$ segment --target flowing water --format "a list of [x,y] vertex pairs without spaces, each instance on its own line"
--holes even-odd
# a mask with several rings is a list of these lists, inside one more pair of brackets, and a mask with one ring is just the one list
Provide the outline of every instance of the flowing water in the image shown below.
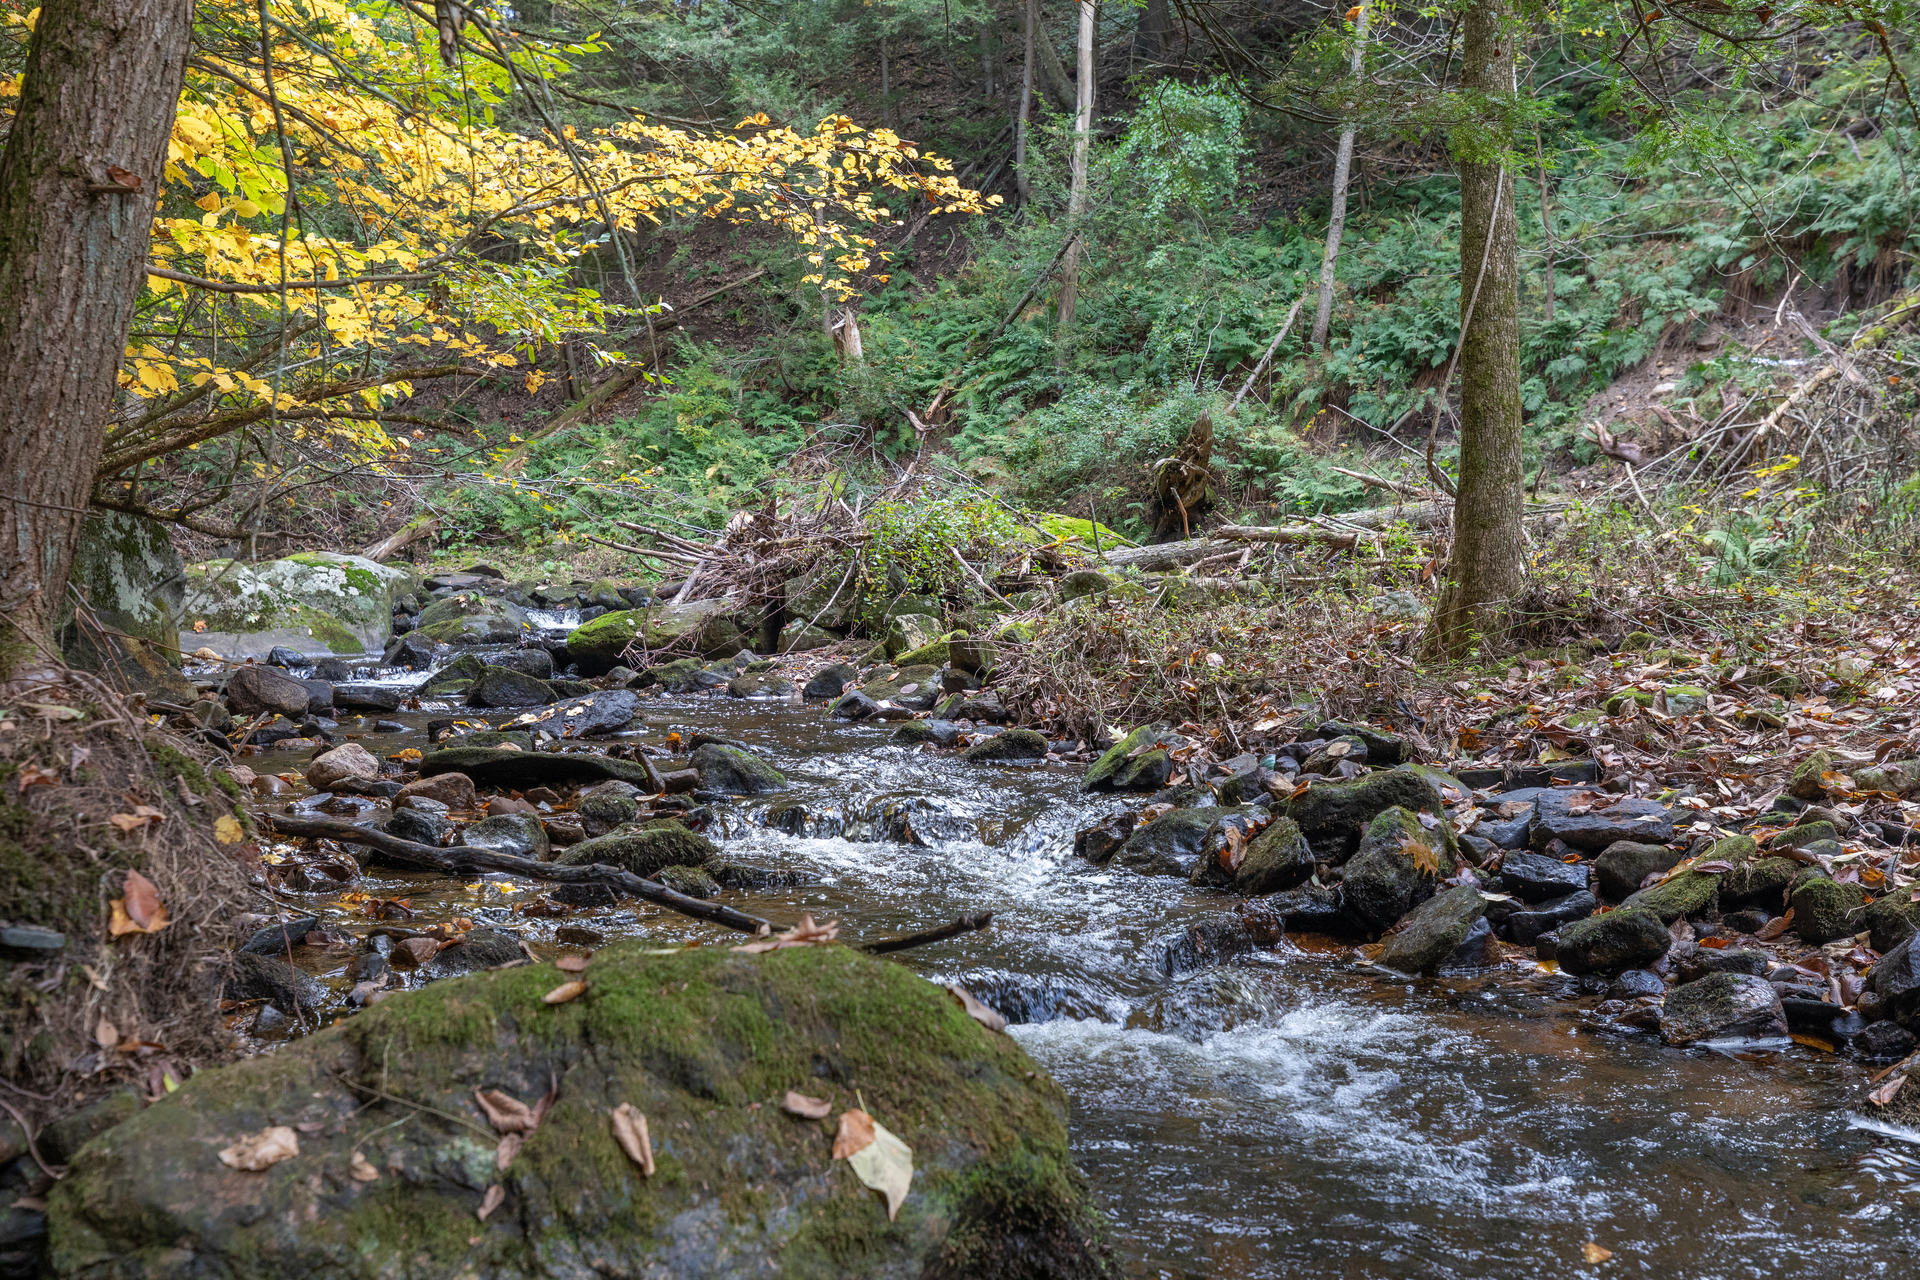
[[[792,780],[789,794],[720,807],[712,834],[740,862],[807,872],[817,884],[769,895],[726,894],[725,901],[777,921],[838,918],[851,941],[926,929],[981,909],[994,912],[992,928],[899,957],[933,980],[961,983],[1010,1017],[1012,1034],[1072,1096],[1072,1147],[1112,1220],[1127,1275],[1143,1277],[1533,1277],[1582,1274],[1709,1278],[1913,1276],[1920,1267],[1920,1144],[1863,1125],[1851,1110],[1867,1070],[1805,1047],[1745,1054],[1667,1048],[1648,1036],[1602,1031],[1563,978],[1516,966],[1465,979],[1387,982],[1356,969],[1345,948],[1307,943],[1176,978],[1165,973],[1163,940],[1185,922],[1231,907],[1228,896],[1081,862],[1071,854],[1072,833],[1122,801],[1081,795],[1076,769],[992,769],[890,744],[887,727],[827,722],[816,708],[689,696],[643,701],[647,741],[703,729],[753,745]],[[560,925],[615,937],[722,940],[723,932],[649,907],[578,911],[561,920],[509,915],[529,890],[497,876],[466,883],[378,871],[359,886],[380,896],[407,895],[424,914],[510,923],[543,951]],[[423,744],[424,713],[398,716],[412,732],[363,740],[380,753]],[[1602,1268],[1582,1264],[1588,1241],[1613,1252]],[[808,816],[771,826],[769,815],[798,803]],[[255,768],[281,766],[272,753],[247,760]]]

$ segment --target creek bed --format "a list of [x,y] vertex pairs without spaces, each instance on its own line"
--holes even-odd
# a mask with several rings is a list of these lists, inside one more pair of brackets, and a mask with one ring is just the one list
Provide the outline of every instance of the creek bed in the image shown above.
[[[1113,1221],[1126,1275],[1144,1277],[1532,1277],[1581,1274],[1709,1278],[1910,1276],[1920,1267],[1920,1144],[1862,1123],[1852,1110],[1867,1068],[1802,1047],[1759,1052],[1669,1049],[1653,1037],[1593,1029],[1565,979],[1516,964],[1467,978],[1388,982],[1354,967],[1349,949],[1311,942],[1175,978],[1165,976],[1162,939],[1234,898],[1075,859],[1072,833],[1127,800],[1082,795],[1076,768],[989,768],[890,744],[887,725],[845,725],[799,704],[654,696],[641,704],[649,742],[702,729],[753,745],[791,780],[791,792],[719,807],[710,836],[738,861],[806,874],[815,884],[769,894],[727,893],[722,901],[785,924],[805,912],[842,921],[842,940],[863,941],[933,927],[965,913],[992,910],[993,928],[898,957],[932,980],[961,983],[1016,1022],[1011,1032],[1073,1098],[1073,1149]],[[457,915],[512,926],[544,957],[559,927],[672,943],[726,944],[739,936],[638,903],[532,919],[514,913],[538,889],[495,874],[467,882],[385,871],[363,877],[360,892],[412,899],[414,928]],[[370,922],[334,894],[282,895],[351,932]],[[379,756],[424,743],[425,712],[394,714],[410,731],[359,739]],[[797,804],[812,817],[779,819],[785,829],[891,831],[893,840],[786,834],[771,817]],[[261,773],[306,763],[271,751],[244,761]],[[1614,1253],[1603,1269],[1582,1266],[1581,1247],[1593,1240]]]

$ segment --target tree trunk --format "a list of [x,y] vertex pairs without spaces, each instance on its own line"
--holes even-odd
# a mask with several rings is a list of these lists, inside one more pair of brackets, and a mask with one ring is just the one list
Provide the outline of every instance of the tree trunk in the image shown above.
[[893,115],[892,94],[890,79],[890,63],[887,37],[883,34],[879,44],[882,97],[881,102],[883,127],[891,130],[895,128]]
[[0,548],[0,674],[20,669],[50,637],[65,595],[134,310],[142,285],[161,172],[183,79],[190,32],[192,0],[46,0],[33,37],[17,112],[0,161],[0,362],[10,393],[0,401],[0,469],[10,498],[9,527]]
[[1544,321],[1550,325],[1554,320],[1556,307],[1555,268],[1557,249],[1552,221],[1547,174],[1539,131],[1536,125],[1535,136],[1544,249]]
[[1043,24],[1036,18],[1036,48],[1048,95],[1062,112],[1074,110],[1077,95],[1075,85],[1067,76],[1059,56]]
[[1080,225],[1088,202],[1088,160],[1095,90],[1094,55],[1096,0],[1079,0],[1078,72],[1074,146],[1071,159],[1068,234],[1073,237],[1062,265],[1056,344],[1057,352],[1064,353],[1063,342],[1071,326],[1076,306],[1083,238]]
[[1147,0],[1138,23],[1132,51],[1136,60],[1151,63],[1160,61],[1166,50],[1167,36],[1171,29],[1168,0]]
[[1025,21],[1024,48],[1020,102],[1017,115],[1014,162],[1016,186],[1020,202],[1023,207],[1031,201],[1032,196],[1030,175],[1027,166],[1028,133],[1034,86],[1035,52],[1035,35],[1038,19],[1037,8],[1038,0],[1024,0]]
[[[1348,189],[1356,128],[1350,124],[1343,129],[1338,147],[1332,190],[1332,204],[1321,273],[1319,294],[1310,341],[1311,346],[1324,349],[1328,339],[1338,257],[1346,217]],[[1362,68],[1372,4],[1363,0],[1355,23],[1354,44],[1350,61],[1350,78],[1357,79]]]
[[[1492,119],[1464,131],[1457,143],[1462,194],[1461,271],[1462,338],[1459,478],[1450,564],[1433,621],[1431,648],[1453,657],[1463,656],[1478,637],[1496,642],[1506,629],[1506,605],[1520,589],[1524,572],[1522,414],[1519,351],[1517,233],[1513,185],[1499,165],[1475,157],[1493,157],[1504,143]],[[1463,86],[1493,99],[1515,92],[1513,46],[1501,30],[1502,0],[1476,0],[1463,12]]]

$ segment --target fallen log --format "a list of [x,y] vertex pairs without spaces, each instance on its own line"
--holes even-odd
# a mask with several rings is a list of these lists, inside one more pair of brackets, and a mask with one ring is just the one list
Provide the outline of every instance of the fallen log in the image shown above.
[[554,883],[599,885],[696,919],[755,935],[772,932],[771,923],[729,907],[696,899],[626,871],[608,865],[570,866],[547,863],[476,847],[458,846],[445,849],[400,838],[373,827],[365,827],[340,819],[295,818],[289,815],[262,814],[277,833],[293,837],[330,839],[367,846],[389,856],[428,869],[463,875],[476,871],[494,871]]
[[872,955],[886,954],[935,943],[988,927],[992,920],[992,912],[984,912],[969,916],[962,916],[951,923],[918,933],[891,939],[886,939],[863,945],[860,949]]

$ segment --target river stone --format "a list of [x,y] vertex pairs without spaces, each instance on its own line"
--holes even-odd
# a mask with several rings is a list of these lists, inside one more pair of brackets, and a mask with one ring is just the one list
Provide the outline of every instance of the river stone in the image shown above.
[[[1105,752],[1089,767],[1082,780],[1082,790],[1089,792],[1105,790],[1123,789],[1117,778],[1137,757],[1135,753],[1147,754],[1140,749],[1160,739],[1166,732],[1166,725],[1144,725],[1133,730]],[[1155,789],[1164,784],[1164,779],[1146,789]]]
[[718,849],[712,842],[675,821],[657,820],[638,826],[627,826],[572,846],[554,860],[559,864],[576,866],[606,864],[648,879],[667,865],[705,866],[717,857]]
[[533,750],[531,734],[520,732],[480,729],[454,732],[446,738],[441,746],[428,748],[431,754],[436,755],[441,751],[449,749],[509,749],[527,753]]
[[1254,942],[1245,923],[1237,913],[1219,913],[1192,922],[1175,934],[1154,941],[1159,957],[1159,971],[1162,976],[1171,978],[1213,967],[1237,956],[1252,953]]
[[452,810],[462,810],[476,807],[477,801],[476,789],[471,778],[459,772],[443,772],[430,776],[424,776],[402,786],[395,799],[395,805],[414,796],[438,801]]
[[485,928],[477,928],[468,932],[460,943],[440,949],[420,970],[420,976],[427,981],[436,981],[528,961],[527,954],[516,936]]
[[[1544,849],[1550,840],[1559,839],[1571,848],[1597,853],[1620,841],[1667,843],[1673,835],[1672,819],[1665,807],[1653,801],[1575,788],[1545,790],[1536,800],[1530,839],[1535,850]],[[1577,815],[1569,810],[1586,806],[1590,811]],[[1576,796],[1583,802],[1575,805]]]
[[328,552],[305,552],[257,564],[218,560],[185,567],[178,616],[206,626],[193,640],[231,658],[262,657],[277,646],[289,647],[305,655],[381,653],[390,639],[394,598],[404,594],[413,580],[411,571],[360,557]]
[[610,688],[563,700],[540,710],[523,713],[508,723],[513,730],[540,731],[561,739],[581,739],[619,732],[632,723],[639,710],[639,696],[630,690]]
[[[892,700],[900,703],[923,693],[937,696],[940,671],[938,667],[923,664],[900,668],[871,681],[861,687],[861,692],[878,702]],[[931,706],[931,696],[924,700]],[[927,709],[917,705],[914,709]]]
[[225,981],[222,994],[227,999],[245,1002],[263,1000],[291,1018],[317,1012],[326,1000],[326,987],[315,978],[281,958],[242,951],[233,954],[231,971]]
[[307,934],[320,930],[324,926],[317,916],[307,915],[265,926],[257,931],[236,950],[243,953],[265,956],[285,956],[291,949],[303,946]]
[[809,701],[824,700],[836,698],[846,691],[847,686],[858,680],[858,670],[847,663],[835,663],[816,672],[806,683],[802,690],[802,697]]
[[1250,842],[1235,877],[1234,888],[1240,894],[1251,897],[1293,888],[1309,879],[1314,870],[1314,856],[1297,824],[1291,818],[1280,818],[1273,821]]
[[[430,811],[408,807],[395,809],[384,824],[384,831],[396,837],[438,848],[445,843],[451,824],[443,817]],[[384,863],[389,860],[376,850],[369,850],[367,855],[362,859],[363,863]],[[438,802],[422,800],[417,803],[433,804]]]
[[1669,1044],[1683,1045],[1706,1041],[1784,1038],[1789,1032],[1780,999],[1772,984],[1759,977],[1736,973],[1717,973],[1673,989],[1665,998],[1660,1020],[1661,1035]]
[[[1437,833],[1428,831],[1412,811],[1396,806],[1382,812],[1370,822],[1353,858],[1347,862],[1344,881],[1346,906],[1378,931],[1388,928],[1433,893],[1435,883],[1454,874],[1456,860],[1448,853]],[[1415,863],[1414,847],[1423,844],[1433,852],[1438,871],[1421,870]]]
[[[1413,751],[1403,738],[1377,729],[1369,725],[1334,721],[1327,721],[1318,726],[1317,736],[1331,741],[1342,737],[1356,737],[1366,748],[1369,762],[1378,766],[1397,766],[1413,759]],[[1463,787],[1461,798],[1465,798],[1466,793]]]
[[1859,917],[1862,927],[1870,931],[1870,945],[1875,951],[1885,954],[1920,930],[1920,903],[1900,900],[1897,896],[1889,895],[1869,904]]
[[510,788],[524,790],[536,786],[558,783],[618,779],[652,791],[659,777],[649,765],[583,752],[533,752],[456,745],[433,752],[420,761],[419,770],[423,777],[452,772],[465,773],[477,787],[492,789]]
[[1217,807],[1175,809],[1161,815],[1129,836],[1114,855],[1114,863],[1141,874],[1190,876],[1209,829],[1223,812]]
[[[209,1259],[246,1261],[226,1274],[254,1276],[485,1276],[497,1280],[560,1276],[1092,1276],[1102,1273],[1102,1229],[1067,1149],[1068,1099],[1010,1037],[983,1028],[945,991],[903,966],[842,947],[799,947],[752,955],[712,946],[657,957],[641,942],[608,946],[594,956],[589,997],[560,1007],[542,1003],[559,974],[532,964],[435,983],[266,1056],[195,1074],[180,1090],[89,1144],[50,1196],[56,1271],[180,1280],[207,1274]],[[772,1103],[793,1087],[825,1095],[834,1107],[859,1105],[848,1084],[913,1152],[913,1181],[895,1224],[870,1190],[830,1158],[832,1128],[794,1119]],[[493,1087],[531,1104],[559,1081],[557,1100],[502,1174],[474,1090]],[[231,1171],[211,1154],[240,1136],[279,1123],[302,1126],[298,1155],[262,1174]],[[617,1147],[607,1111],[625,1101],[647,1115],[659,1174],[647,1180]],[[506,1211],[476,1222],[484,1187],[504,1187]],[[344,1175],[355,1150],[381,1174],[365,1184]],[[370,1101],[374,1089],[431,1111]],[[458,1115],[466,1127],[424,1117]]]
[[1909,759],[1901,761],[1890,761],[1877,766],[1868,766],[1854,770],[1855,789],[1860,792],[1880,791],[1904,798],[1910,798],[1920,790],[1920,760]]
[[1822,945],[1870,929],[1863,910],[1868,900],[1867,889],[1856,883],[1839,883],[1823,878],[1811,878],[1799,885],[1792,894],[1793,928],[1804,943]]
[[508,601],[470,591],[447,596],[430,604],[419,616],[415,629],[422,635],[437,642],[458,645],[478,645],[517,642],[531,627],[524,610]]
[[1587,918],[1599,905],[1590,891],[1583,889],[1555,899],[1539,903],[1528,909],[1508,913],[1504,922],[1508,938],[1518,946],[1534,946],[1541,935],[1555,931],[1565,924]]
[[781,653],[794,653],[809,652],[828,647],[838,642],[839,637],[819,627],[809,625],[800,619],[788,622],[780,631],[777,641],[777,651]]
[[1500,881],[1505,891],[1528,903],[1539,903],[1584,890],[1588,887],[1588,866],[1583,863],[1566,863],[1556,858],[1525,852],[1512,852],[1501,863]]
[[537,647],[525,647],[491,655],[487,658],[491,665],[512,669],[541,681],[551,680],[555,674],[555,664],[552,656],[546,649]]
[[345,779],[375,779],[378,775],[380,765],[373,755],[357,743],[346,743],[313,758],[306,771],[306,781],[315,791],[329,791]]
[[850,721],[859,721],[873,718],[882,710],[876,701],[857,690],[853,690],[838,698],[831,706],[829,714],[832,718]]
[[543,825],[536,815],[527,813],[499,814],[465,826],[461,832],[462,842],[468,846],[535,860],[545,860],[551,848]]
[[961,757],[972,763],[1024,763],[1044,760],[1051,748],[1045,736],[1033,730],[1015,728],[996,734],[965,749]]
[[1424,810],[1442,819],[1434,839],[1444,841],[1448,854],[1456,851],[1450,824],[1445,821],[1443,802],[1427,780],[1408,772],[1382,770],[1348,782],[1317,783],[1288,803],[1287,816],[1293,818],[1316,852],[1334,863],[1343,862],[1358,849],[1363,833],[1375,818],[1396,806],[1416,813]]
[[407,692],[399,687],[363,682],[342,682],[333,686],[333,704],[343,710],[389,712],[400,709]]
[[710,900],[718,896],[722,889],[720,882],[703,867],[669,866],[657,873],[655,879],[667,888],[699,900]]
[[278,670],[258,665],[245,665],[234,671],[226,686],[226,699],[234,714],[249,717],[269,712],[297,719],[304,716],[309,702],[309,691],[303,683]]
[[481,658],[472,654],[461,654],[435,672],[416,688],[418,697],[434,699],[461,699],[471,692],[475,683],[486,669],[486,665]]
[[1717,874],[1688,870],[1653,886],[1637,891],[1625,899],[1623,907],[1649,909],[1667,925],[1685,917],[1694,917],[1708,911],[1716,899],[1721,877]]
[[117,670],[149,677],[135,682],[135,687],[152,687],[178,697],[185,685],[178,675],[185,569],[171,538],[170,525],[145,516],[92,508],[85,516],[68,578],[99,628],[74,625],[72,603],[65,606],[55,634],[66,657],[75,665],[94,670]]
[[1827,785],[1824,779],[1826,774],[1835,771],[1835,759],[1829,751],[1819,750],[1810,754],[1792,773],[1787,788],[1787,794],[1804,801],[1819,803],[1827,798]]
[[787,699],[794,695],[794,686],[785,677],[773,672],[762,672],[739,675],[727,682],[729,696],[741,699]]
[[1675,968],[1681,982],[1691,982],[1712,973],[1726,972],[1765,976],[1771,958],[1766,953],[1752,948],[1732,947],[1716,950],[1700,946],[1682,954],[1684,948],[1676,949],[1672,954],[1678,958]]
[[1241,910],[1257,943],[1269,945],[1285,933],[1325,935],[1344,938],[1369,933],[1367,925],[1346,909],[1342,886],[1314,886],[1309,885],[1246,901]]
[[949,639],[949,662],[957,670],[975,674],[993,668],[996,656],[996,646],[991,639],[960,634]]
[[575,810],[588,837],[597,837],[638,818],[641,806],[633,797],[615,792],[597,790],[579,799]]
[[1768,851],[1781,851],[1789,849],[1804,849],[1820,841],[1838,841],[1839,835],[1831,821],[1815,820],[1800,823],[1780,831],[1769,837],[1765,843]]
[[1102,818],[1091,826],[1076,832],[1073,847],[1074,854],[1096,865],[1103,865],[1111,861],[1121,846],[1135,829],[1137,818],[1132,812],[1121,811]]
[[[1406,917],[1400,929],[1388,937],[1375,963],[1396,973],[1413,974],[1432,972],[1452,957],[1484,914],[1486,902],[1479,889],[1470,884],[1444,890],[1416,908]],[[1349,864],[1349,876],[1360,858]]]
[[737,747],[708,743],[695,748],[689,759],[689,766],[700,773],[700,791],[736,795],[759,795],[788,790],[788,780],[774,767],[750,752]]
[[1867,988],[1880,998],[1888,1015],[1908,1030],[1920,1033],[1920,950],[1916,950],[1915,943],[1920,933],[1909,937],[1884,954],[1868,972]]
[[852,626],[859,616],[863,595],[858,572],[851,572],[847,561],[838,557],[822,557],[804,574],[786,581],[784,591],[787,616],[804,625],[816,626],[831,631],[843,631]]
[[1915,1049],[1916,1039],[1911,1032],[1890,1021],[1882,1020],[1870,1023],[1854,1037],[1849,1047],[1864,1060],[1875,1062],[1892,1062],[1906,1058]]
[[553,688],[545,682],[518,670],[490,664],[483,668],[469,695],[471,705],[486,708],[513,708],[548,705],[557,700]]
[[898,659],[901,655],[922,649],[938,641],[944,631],[939,617],[919,614],[901,614],[888,619],[881,638],[883,647],[889,659]]
[[1655,913],[1638,907],[1625,907],[1601,916],[1592,916],[1563,925],[1558,930],[1557,962],[1564,971],[1575,974],[1609,974],[1654,963],[1666,954],[1673,941],[1666,924]]
[[1735,859],[1734,871],[1723,874],[1720,899],[1723,909],[1730,906],[1751,905],[1763,906],[1776,914],[1783,910],[1786,898],[1796,879],[1806,868],[1806,864],[1786,857],[1766,857],[1755,854],[1748,857]]
[[965,719],[977,723],[1003,723],[1011,717],[997,695],[990,690],[956,696],[950,708],[944,713],[947,719]]
[[724,673],[712,670],[699,658],[683,658],[648,669],[647,673],[665,692],[673,694],[686,694],[702,692],[725,685],[729,677]]
[[1596,881],[1603,897],[1610,902],[1618,902],[1638,892],[1641,884],[1650,873],[1669,871],[1684,855],[1683,851],[1659,845],[1630,841],[1618,841],[1608,846],[1594,861]]

